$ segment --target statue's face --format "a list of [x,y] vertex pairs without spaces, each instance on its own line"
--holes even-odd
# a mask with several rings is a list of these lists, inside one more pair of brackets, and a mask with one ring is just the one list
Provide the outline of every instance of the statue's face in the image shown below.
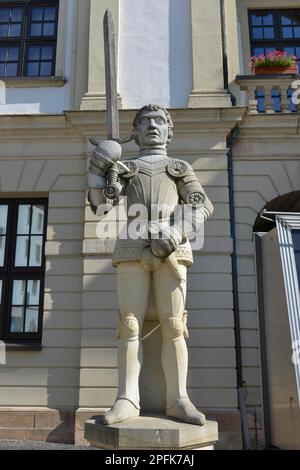
[[166,116],[163,110],[160,109],[156,111],[147,111],[142,114],[138,122],[136,131],[139,142],[141,148],[147,148],[151,147],[166,148],[166,146],[168,139],[169,130]]

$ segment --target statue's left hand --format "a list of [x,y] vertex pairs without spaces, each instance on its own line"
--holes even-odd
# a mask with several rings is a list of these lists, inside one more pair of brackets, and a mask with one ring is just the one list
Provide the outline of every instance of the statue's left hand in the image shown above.
[[151,241],[151,250],[154,256],[158,258],[165,258],[167,257],[175,251],[176,251],[176,247],[168,240],[160,239],[156,239]]
[[159,258],[165,258],[175,252],[182,241],[182,234],[178,230],[173,227],[169,227],[164,229],[159,232],[158,236],[151,240],[151,250],[154,255]]

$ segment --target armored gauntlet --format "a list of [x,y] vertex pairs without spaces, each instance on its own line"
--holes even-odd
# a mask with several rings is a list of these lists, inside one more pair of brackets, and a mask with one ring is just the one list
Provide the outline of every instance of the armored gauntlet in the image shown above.
[[165,258],[177,250],[182,241],[183,237],[181,233],[175,228],[177,227],[171,227],[164,228],[158,233],[156,238],[151,241],[151,250],[154,255],[159,258]]

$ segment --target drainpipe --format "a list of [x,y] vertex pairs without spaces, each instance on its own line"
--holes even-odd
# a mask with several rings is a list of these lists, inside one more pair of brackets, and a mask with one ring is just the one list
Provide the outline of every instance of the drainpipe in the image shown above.
[[238,406],[241,416],[243,442],[243,446],[246,450],[251,448],[251,442],[248,424],[245,401],[245,392],[242,367],[241,340],[240,314],[239,305],[238,271],[237,270],[237,249],[236,226],[236,220],[234,198],[234,185],[233,162],[233,155],[232,148],[237,141],[239,136],[239,128],[235,127],[227,139],[227,146],[228,150],[227,154],[228,160],[228,174],[229,194],[230,216],[231,237],[233,242],[232,263],[233,298],[234,326],[236,361],[237,382],[238,402]]

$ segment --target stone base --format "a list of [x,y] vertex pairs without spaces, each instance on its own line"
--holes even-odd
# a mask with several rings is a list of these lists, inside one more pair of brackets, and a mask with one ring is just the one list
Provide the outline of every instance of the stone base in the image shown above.
[[85,438],[89,441],[92,446],[103,449],[124,450],[180,450],[182,449],[209,450],[213,449],[214,444],[218,441],[218,426],[217,422],[209,421],[203,426],[198,426],[184,423],[158,415],[151,416],[142,416],[128,420],[122,423],[106,426],[100,422],[100,417],[95,417],[86,422],[85,427]]
[[75,410],[60,410],[45,408],[0,408],[0,440],[18,440],[37,441],[53,443],[74,444],[75,424]]

